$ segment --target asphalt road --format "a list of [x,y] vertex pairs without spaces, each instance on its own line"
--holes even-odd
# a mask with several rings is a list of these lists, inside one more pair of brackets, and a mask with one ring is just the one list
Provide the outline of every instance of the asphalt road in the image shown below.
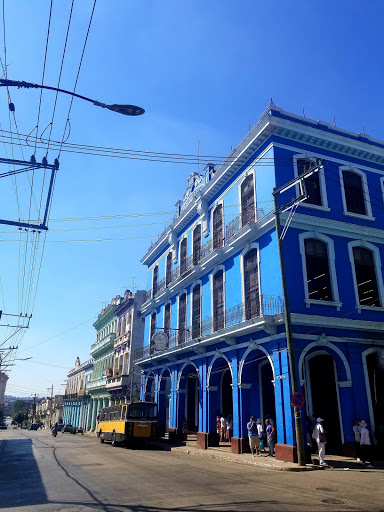
[[166,451],[155,451],[148,448],[134,450],[123,448],[114,448],[108,443],[100,444],[96,438],[69,434],[60,434],[54,439],[48,431],[31,432],[9,429],[0,433],[0,511],[25,512],[141,512],[270,511],[384,511],[384,472],[380,470],[360,470],[346,471],[334,469],[301,473],[279,472],[200,458],[196,456],[176,454]]

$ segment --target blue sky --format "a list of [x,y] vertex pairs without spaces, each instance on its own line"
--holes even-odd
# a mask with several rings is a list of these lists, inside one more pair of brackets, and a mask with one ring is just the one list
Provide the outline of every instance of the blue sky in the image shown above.
[[[200,154],[225,156],[244,136],[273,98],[275,105],[301,116],[303,108],[307,117],[333,123],[334,116],[338,127],[368,134],[383,140],[383,30],[384,5],[381,0],[338,2],[327,0],[320,2],[274,0],[264,1],[144,1],[98,0],[77,88],[78,93],[109,103],[135,103],[147,109],[144,116],[130,119],[75,99],[70,117],[71,130],[68,142],[173,153],[196,154],[199,139]],[[52,222],[56,219],[169,212],[184,192],[187,176],[198,169],[192,165],[179,165],[62,153],[54,194],[50,225],[31,324],[19,344],[19,357],[33,357],[32,361],[18,362],[12,371],[7,392],[25,396],[35,392],[43,395],[52,383],[57,394],[77,356],[83,361],[89,357],[89,348],[95,337],[92,321],[38,346],[34,346],[96,316],[104,303],[131,286],[133,275],[139,288],[146,288],[146,273],[139,260],[170,219],[170,214],[94,221]],[[41,83],[50,1],[5,0],[8,78]],[[3,311],[17,313],[28,294],[29,280],[22,285],[24,244],[19,245],[19,230],[1,226],[1,276],[4,298],[0,297]],[[61,87],[72,90],[74,83],[93,1],[75,0]],[[54,1],[44,83],[56,86],[59,72],[71,0]],[[39,91],[11,89],[20,134],[27,134],[37,125]],[[15,187],[10,178],[1,178],[0,218],[18,218]],[[60,95],[53,127],[52,139],[61,140],[68,110],[69,98]],[[54,93],[43,92],[38,135],[52,119]],[[26,214],[29,210],[29,185],[27,175],[17,178],[20,209]],[[4,131],[9,129],[6,90],[0,91],[0,122]],[[56,242],[60,240],[91,240],[101,238],[129,238],[133,239],[96,242]],[[35,200],[39,202],[42,179],[41,172],[34,180]],[[24,147],[25,156],[28,160],[35,148]],[[22,158],[21,149],[14,146],[14,158]],[[37,149],[36,158],[41,161],[46,151]],[[50,151],[48,158],[51,163],[58,153]],[[36,258],[36,276],[42,244]],[[4,62],[4,48],[0,42],[0,53]],[[1,156],[6,153],[0,137]]]

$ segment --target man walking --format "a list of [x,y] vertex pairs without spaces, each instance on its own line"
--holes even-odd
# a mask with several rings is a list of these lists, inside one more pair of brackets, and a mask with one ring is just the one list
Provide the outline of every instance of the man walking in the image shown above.
[[360,423],[359,419],[355,419],[355,424],[353,427],[354,438],[355,454],[358,463],[359,461],[360,463],[360,441],[361,437],[360,432]]
[[317,423],[315,429],[316,437],[316,441],[318,445],[319,461],[320,466],[328,466],[325,461],[325,445],[327,441],[326,437],[326,433],[322,424],[324,420],[322,418],[318,417],[317,419]]
[[259,445],[260,445],[257,426],[254,416],[250,416],[250,421],[247,425],[250,449],[251,449],[252,457],[255,457],[255,450],[257,456],[260,456],[259,449]]

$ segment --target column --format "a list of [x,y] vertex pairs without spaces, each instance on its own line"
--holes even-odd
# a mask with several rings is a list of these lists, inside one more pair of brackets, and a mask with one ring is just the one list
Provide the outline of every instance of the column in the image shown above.
[[94,431],[96,427],[96,420],[98,409],[98,400],[96,399],[94,399],[93,407],[92,420],[91,426],[91,430]]
[[141,375],[141,379],[140,396],[140,400],[143,401],[145,400],[145,375],[143,372]]
[[92,421],[94,402],[90,397],[88,409],[87,426],[87,430],[91,430],[92,426]]
[[240,438],[240,425],[242,421],[241,414],[241,410],[239,398],[240,398],[239,394],[238,377],[238,359],[236,354],[231,358],[232,380],[232,391],[233,413],[233,437]]

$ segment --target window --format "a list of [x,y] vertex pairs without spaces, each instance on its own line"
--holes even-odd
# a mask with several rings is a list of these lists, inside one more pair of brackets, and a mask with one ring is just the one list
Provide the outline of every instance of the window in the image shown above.
[[154,334],[156,331],[157,315],[155,311],[151,316],[150,334],[150,337],[151,341]]
[[216,207],[213,213],[213,231],[212,235],[213,239],[213,250],[223,247],[223,207],[221,203],[220,205]]
[[152,284],[153,296],[155,296],[157,292],[158,288],[158,273],[159,269],[158,266],[155,266],[153,272],[153,280]]
[[333,301],[333,297],[329,265],[327,244],[321,240],[309,238],[304,241],[305,249],[305,256],[307,276],[308,298],[313,300],[328,301]]
[[186,324],[187,302],[187,298],[185,293],[183,293],[179,298],[178,325],[178,343],[180,344],[185,342],[186,338]]
[[165,306],[164,315],[164,329],[165,335],[166,333],[168,337],[170,336],[171,316],[171,304],[169,303]]
[[192,299],[192,339],[198,338],[201,334],[201,285],[196,285],[193,290]]
[[166,262],[166,288],[172,281],[172,254],[171,252],[167,255]]
[[224,274],[222,269],[214,275],[213,280],[213,325],[214,331],[216,331],[224,328]]
[[201,247],[202,231],[201,224],[198,224],[193,231],[193,264],[196,265],[200,262],[201,258]]
[[371,250],[361,247],[353,247],[353,254],[355,270],[357,288],[360,305],[381,307],[380,301],[373,254]]
[[246,177],[241,186],[241,205],[242,227],[251,222],[255,222],[255,208],[254,185],[254,179],[253,174]]
[[181,241],[180,248],[180,275],[184,274],[186,272],[187,268],[187,238],[185,238]]
[[[304,203],[322,206],[321,190],[320,185],[320,172],[315,172],[305,179],[305,184],[307,196],[308,196]],[[299,175],[305,172],[314,167],[315,167],[315,163],[313,161],[306,159],[297,159],[297,170]]]
[[244,283],[245,305],[245,317],[247,320],[260,315],[260,311],[259,277],[258,272],[258,253],[257,249],[253,249],[248,252],[244,258]]
[[361,176],[355,172],[343,170],[345,171],[342,171],[346,209],[348,212],[363,215],[367,215],[362,180]]

